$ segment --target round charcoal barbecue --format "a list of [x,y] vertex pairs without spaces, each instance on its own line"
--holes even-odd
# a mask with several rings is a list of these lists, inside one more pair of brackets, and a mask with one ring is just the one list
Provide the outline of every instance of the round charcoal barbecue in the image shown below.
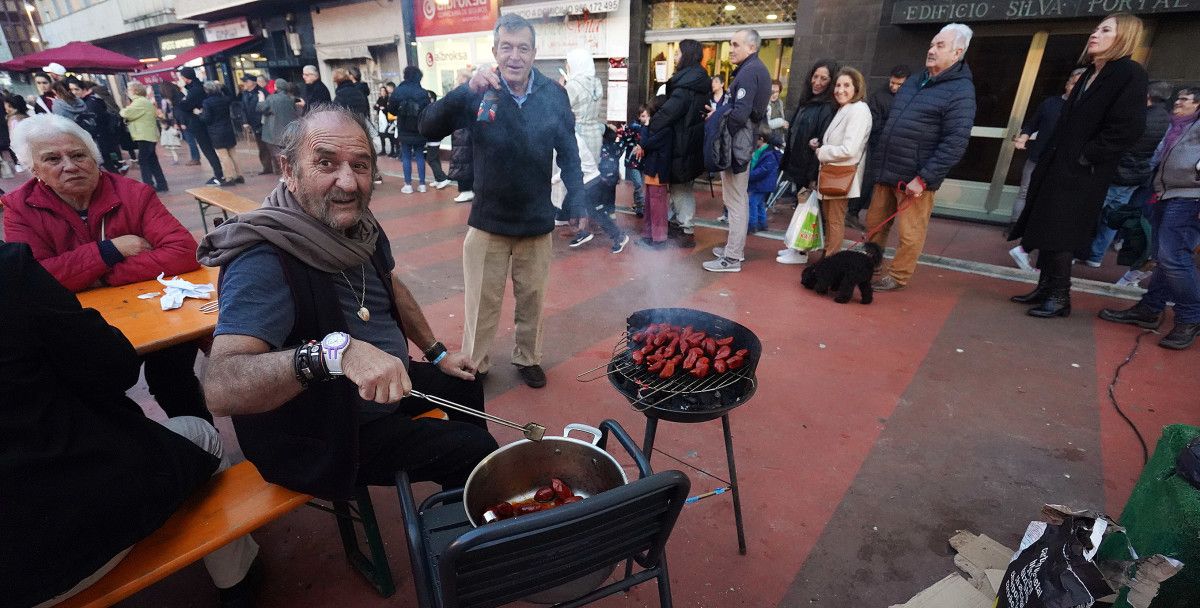
[[[761,356],[761,342],[751,330],[735,322],[707,312],[683,308],[658,308],[638,311],[628,317],[626,330],[614,347],[613,354],[608,363],[577,376],[580,381],[591,381],[600,377],[593,373],[603,368],[613,386],[639,411],[647,416],[643,451],[648,459],[652,457],[653,446],[659,420],[683,423],[704,422],[720,418],[722,422],[739,550],[744,556],[746,547],[729,417],[729,411],[746,403],[754,394],[757,388],[756,369]],[[744,365],[740,368],[698,379],[682,371],[665,380],[633,361],[632,354],[639,346],[631,336],[654,323],[667,323],[680,327],[689,327],[716,337],[733,337],[733,350],[744,348],[749,351]]]

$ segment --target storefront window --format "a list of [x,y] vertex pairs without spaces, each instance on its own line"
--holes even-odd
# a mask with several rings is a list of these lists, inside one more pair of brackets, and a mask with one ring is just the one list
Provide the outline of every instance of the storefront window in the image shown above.
[[796,3],[783,0],[711,0],[707,1],[669,1],[652,3],[648,16],[648,25],[651,30],[729,26],[752,24],[790,23],[795,21]]
[[[793,39],[763,39],[758,56],[767,68],[773,79],[778,79],[786,85],[789,76],[792,55]],[[703,52],[701,64],[709,74],[720,76],[727,87],[732,78],[731,74],[735,67],[729,59],[729,41],[702,42]],[[676,41],[651,44],[650,78],[652,83],[652,91],[665,82],[674,72],[674,55],[677,45]]]
[[417,43],[419,66],[423,73],[422,87],[437,93],[440,97],[454,88],[456,72],[461,68],[476,66],[495,62],[491,52],[492,40],[491,32],[457,35],[451,38],[418,38]]

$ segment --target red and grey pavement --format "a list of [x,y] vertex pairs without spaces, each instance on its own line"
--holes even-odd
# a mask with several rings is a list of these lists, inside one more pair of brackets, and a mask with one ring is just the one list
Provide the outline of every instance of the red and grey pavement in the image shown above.
[[[512,347],[512,299],[509,291],[486,385],[489,411],[518,422],[537,421],[555,432],[568,423],[616,419],[640,440],[645,421],[604,379],[581,383],[576,376],[607,361],[630,312],[649,307],[683,306],[731,318],[753,330],[764,344],[757,395],[731,415],[749,553],[739,556],[728,493],[686,506],[668,546],[674,603],[688,607],[873,607],[902,602],[954,569],[947,540],[957,529],[972,529],[1012,546],[1045,502],[1119,512],[1141,468],[1141,448],[1108,399],[1115,370],[1130,353],[1141,330],[1096,320],[1099,308],[1130,305],[1131,300],[1077,292],[1070,319],[1035,320],[1006,298],[1029,285],[983,273],[922,264],[907,289],[877,295],[874,304],[837,304],[799,286],[800,268],[773,262],[780,241],[752,235],[742,273],[712,274],[699,268],[726,234],[720,228],[701,227],[696,249],[647,250],[633,245],[615,256],[602,235],[577,250],[556,237],[545,310],[546,389],[529,389],[506,362]],[[380,487],[371,490],[398,590],[390,599],[380,599],[345,561],[332,515],[304,507],[256,531],[267,573],[262,606],[416,606],[395,489]],[[403,196],[397,161],[382,159],[385,179],[371,205],[391,239],[398,271],[415,294],[438,335],[452,347],[461,341],[463,307],[461,249],[470,204],[454,204],[455,188]],[[1200,424],[1200,346],[1180,353],[1159,348],[1150,334],[1121,373],[1114,395],[1152,448],[1164,424]],[[723,486],[727,473],[720,423],[660,424],[652,463],[657,469],[680,468],[692,478],[694,495]],[[998,228],[935,219],[926,253],[970,263],[949,266],[973,269],[1005,266],[1008,246]],[[198,563],[130,598],[122,606],[212,606],[217,594]],[[198,237],[202,234],[197,206],[184,192],[209,176],[194,167],[168,165],[167,207]],[[658,606],[653,584],[598,602],[599,606]],[[257,200],[275,186],[273,177],[250,177],[232,191]],[[699,187],[700,217],[715,221],[720,203]],[[153,418],[163,417],[141,383],[131,392]],[[1121,273],[1112,266],[1080,274],[1109,282]],[[519,439],[513,430],[492,426],[501,444]],[[636,234],[639,219],[620,213],[617,223]],[[217,419],[225,441],[237,445],[228,419]],[[786,227],[787,211],[774,215],[772,228]],[[243,166],[258,170],[252,154],[239,154]],[[7,191],[20,183],[16,179],[0,182]]]

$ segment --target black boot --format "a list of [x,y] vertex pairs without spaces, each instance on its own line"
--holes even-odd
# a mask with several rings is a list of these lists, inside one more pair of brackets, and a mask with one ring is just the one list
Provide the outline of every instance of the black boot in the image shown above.
[[1042,318],[1049,318],[1059,316],[1065,317],[1069,316],[1071,310],[1070,299],[1070,287],[1050,287],[1044,300],[1039,305],[1029,309],[1026,313],[1032,316]]
[[1040,272],[1039,277],[1038,284],[1032,291],[1025,294],[1010,297],[1010,301],[1015,303],[1039,305],[1045,301],[1049,291],[1049,281],[1047,272]]

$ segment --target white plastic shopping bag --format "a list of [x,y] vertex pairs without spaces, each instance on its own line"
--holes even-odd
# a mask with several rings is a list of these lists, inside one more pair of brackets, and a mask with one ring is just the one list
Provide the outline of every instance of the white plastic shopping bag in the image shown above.
[[820,206],[815,190],[808,197],[795,211],[785,234],[784,242],[787,247],[801,251],[815,250],[823,247],[823,228],[821,220]]

